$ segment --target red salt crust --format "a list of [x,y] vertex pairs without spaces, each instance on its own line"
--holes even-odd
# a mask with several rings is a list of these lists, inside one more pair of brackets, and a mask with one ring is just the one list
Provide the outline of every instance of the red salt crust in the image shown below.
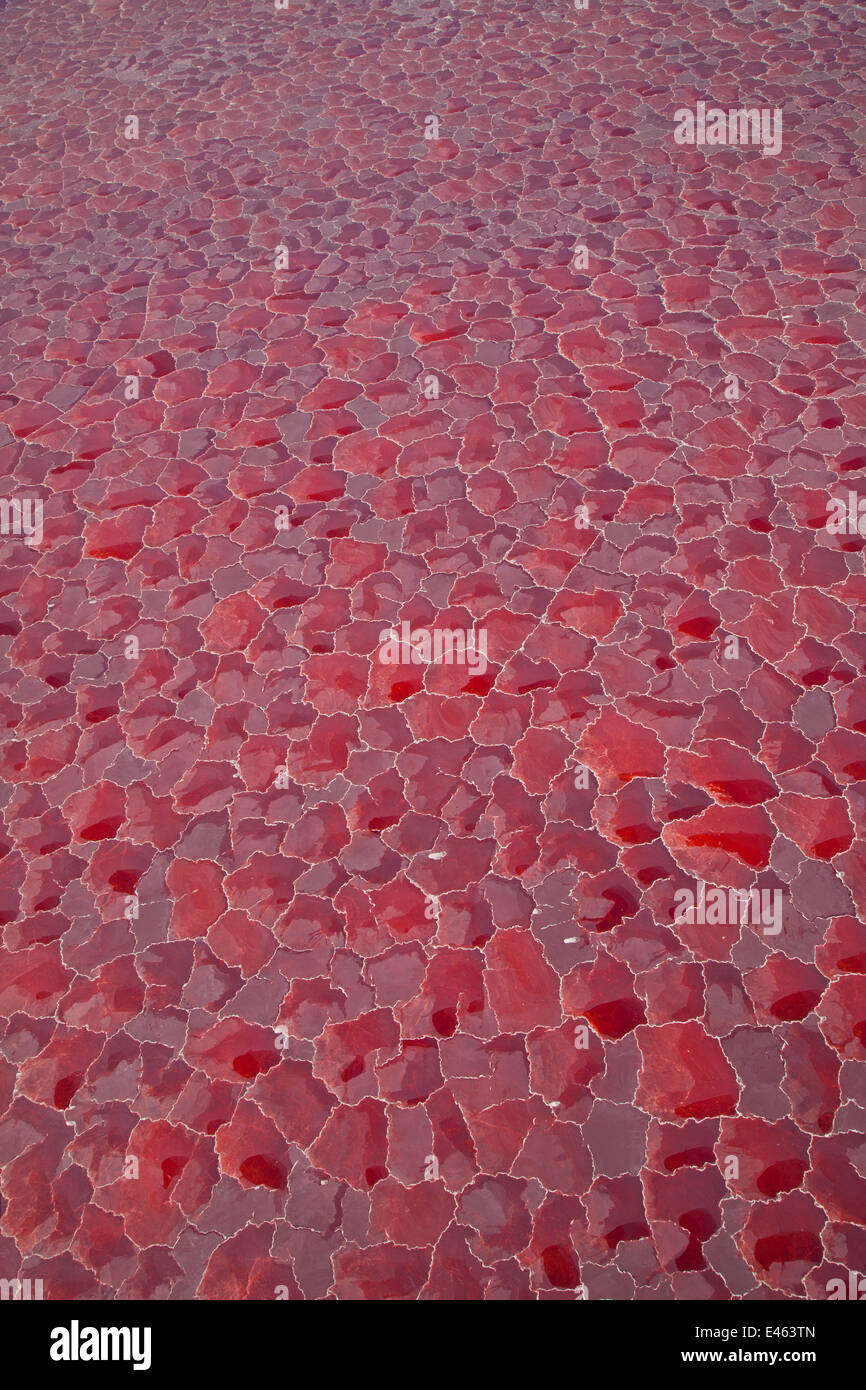
[[[627,27],[603,8],[396,14],[236,9],[221,34],[167,0],[96,0],[55,29],[33,7],[12,6],[0,42],[11,72],[0,180],[7,209],[3,324],[14,348],[0,373],[0,443],[7,496],[41,500],[43,538],[5,534],[1,594],[0,1014],[0,1276],[42,1278],[47,1298],[264,1299],[820,1299],[866,1261],[862,1131],[866,1105],[866,651],[862,533],[826,530],[829,498],[864,498],[866,403],[855,231],[864,193],[852,126],[859,16],[790,8],[773,42],[700,4],[649,1]],[[759,100],[785,114],[781,153],[675,145],[673,111],[703,99],[736,108]],[[378,659],[383,641],[402,626],[485,634],[482,663]],[[781,895],[782,922],[677,913],[675,893],[699,885]],[[511,101],[513,45],[534,55]]]

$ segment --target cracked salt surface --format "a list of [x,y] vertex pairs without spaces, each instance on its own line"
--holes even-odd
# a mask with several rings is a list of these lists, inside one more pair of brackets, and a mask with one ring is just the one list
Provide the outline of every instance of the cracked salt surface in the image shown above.
[[[866,639],[863,632],[864,381],[857,11],[648,3],[624,20],[618,7],[422,5],[355,16],[344,7],[234,7],[225,27],[165,0],[75,6],[6,6],[0,47],[9,51],[2,154],[5,361],[0,378],[3,496],[45,503],[38,549],[3,512],[0,707],[3,718],[0,998],[1,1277],[39,1278],[53,1298],[410,1299],[824,1299],[866,1264],[866,983]],[[677,145],[676,109],[782,109],[782,149]],[[379,661],[380,631],[485,632],[485,663]],[[732,890],[781,902],[780,932],[716,907]],[[677,918],[675,895],[703,883],[712,910]]]

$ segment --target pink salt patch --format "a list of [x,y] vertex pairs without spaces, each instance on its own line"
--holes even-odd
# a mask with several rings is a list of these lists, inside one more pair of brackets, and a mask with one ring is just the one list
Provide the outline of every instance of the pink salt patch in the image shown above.
[[735,1073],[726,1058],[718,1041],[707,1034],[697,1021],[666,1024],[656,1029],[643,1025],[636,1029],[636,1038],[643,1058],[637,1095],[640,1106],[661,1119],[680,1121],[735,1113],[740,1088]]
[[664,748],[655,733],[615,712],[611,707],[606,707],[582,736],[578,744],[578,756],[595,774],[601,791],[612,791],[635,778],[656,777],[662,774],[664,766]]
[[218,602],[202,625],[203,637],[210,650],[220,653],[229,653],[245,649],[260,630],[264,616],[263,610],[248,594],[238,594]]
[[622,614],[622,605],[616,595],[597,590],[592,594],[586,594],[565,592],[557,596],[547,613],[550,620],[561,623],[576,630],[589,638],[604,638],[612,631]]
[[486,967],[485,982],[491,1006],[502,1031],[523,1031],[532,1026],[555,1026],[561,1018],[558,977],[545,959],[542,948],[529,931],[516,930],[494,937],[485,948]]
[[764,808],[718,805],[699,812],[687,820],[669,822],[662,831],[662,838],[681,868],[696,879],[715,884],[743,888],[751,885],[751,875],[758,869],[766,868],[774,836],[774,826]]
[[776,1204],[756,1204],[750,1209],[744,1226],[736,1238],[738,1246],[757,1278],[765,1285],[777,1292],[802,1295],[804,1275],[824,1256],[820,1236],[826,1217],[806,1194],[798,1192],[781,1197]]
[[226,910],[227,902],[222,886],[223,872],[217,865],[206,861],[191,861],[176,859],[171,862],[166,875],[166,888],[174,900],[171,923],[172,935],[182,939],[204,935]]

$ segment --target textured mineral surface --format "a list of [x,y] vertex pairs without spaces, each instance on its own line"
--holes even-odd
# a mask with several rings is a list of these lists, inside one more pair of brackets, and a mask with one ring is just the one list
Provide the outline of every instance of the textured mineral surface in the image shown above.
[[0,1278],[40,1279],[51,1299],[794,1300],[833,1298],[866,1263],[866,400],[861,261],[866,185],[861,169],[863,12],[854,6],[676,0],[508,0],[271,1],[8,0],[0,9],[2,254],[0,401]]

